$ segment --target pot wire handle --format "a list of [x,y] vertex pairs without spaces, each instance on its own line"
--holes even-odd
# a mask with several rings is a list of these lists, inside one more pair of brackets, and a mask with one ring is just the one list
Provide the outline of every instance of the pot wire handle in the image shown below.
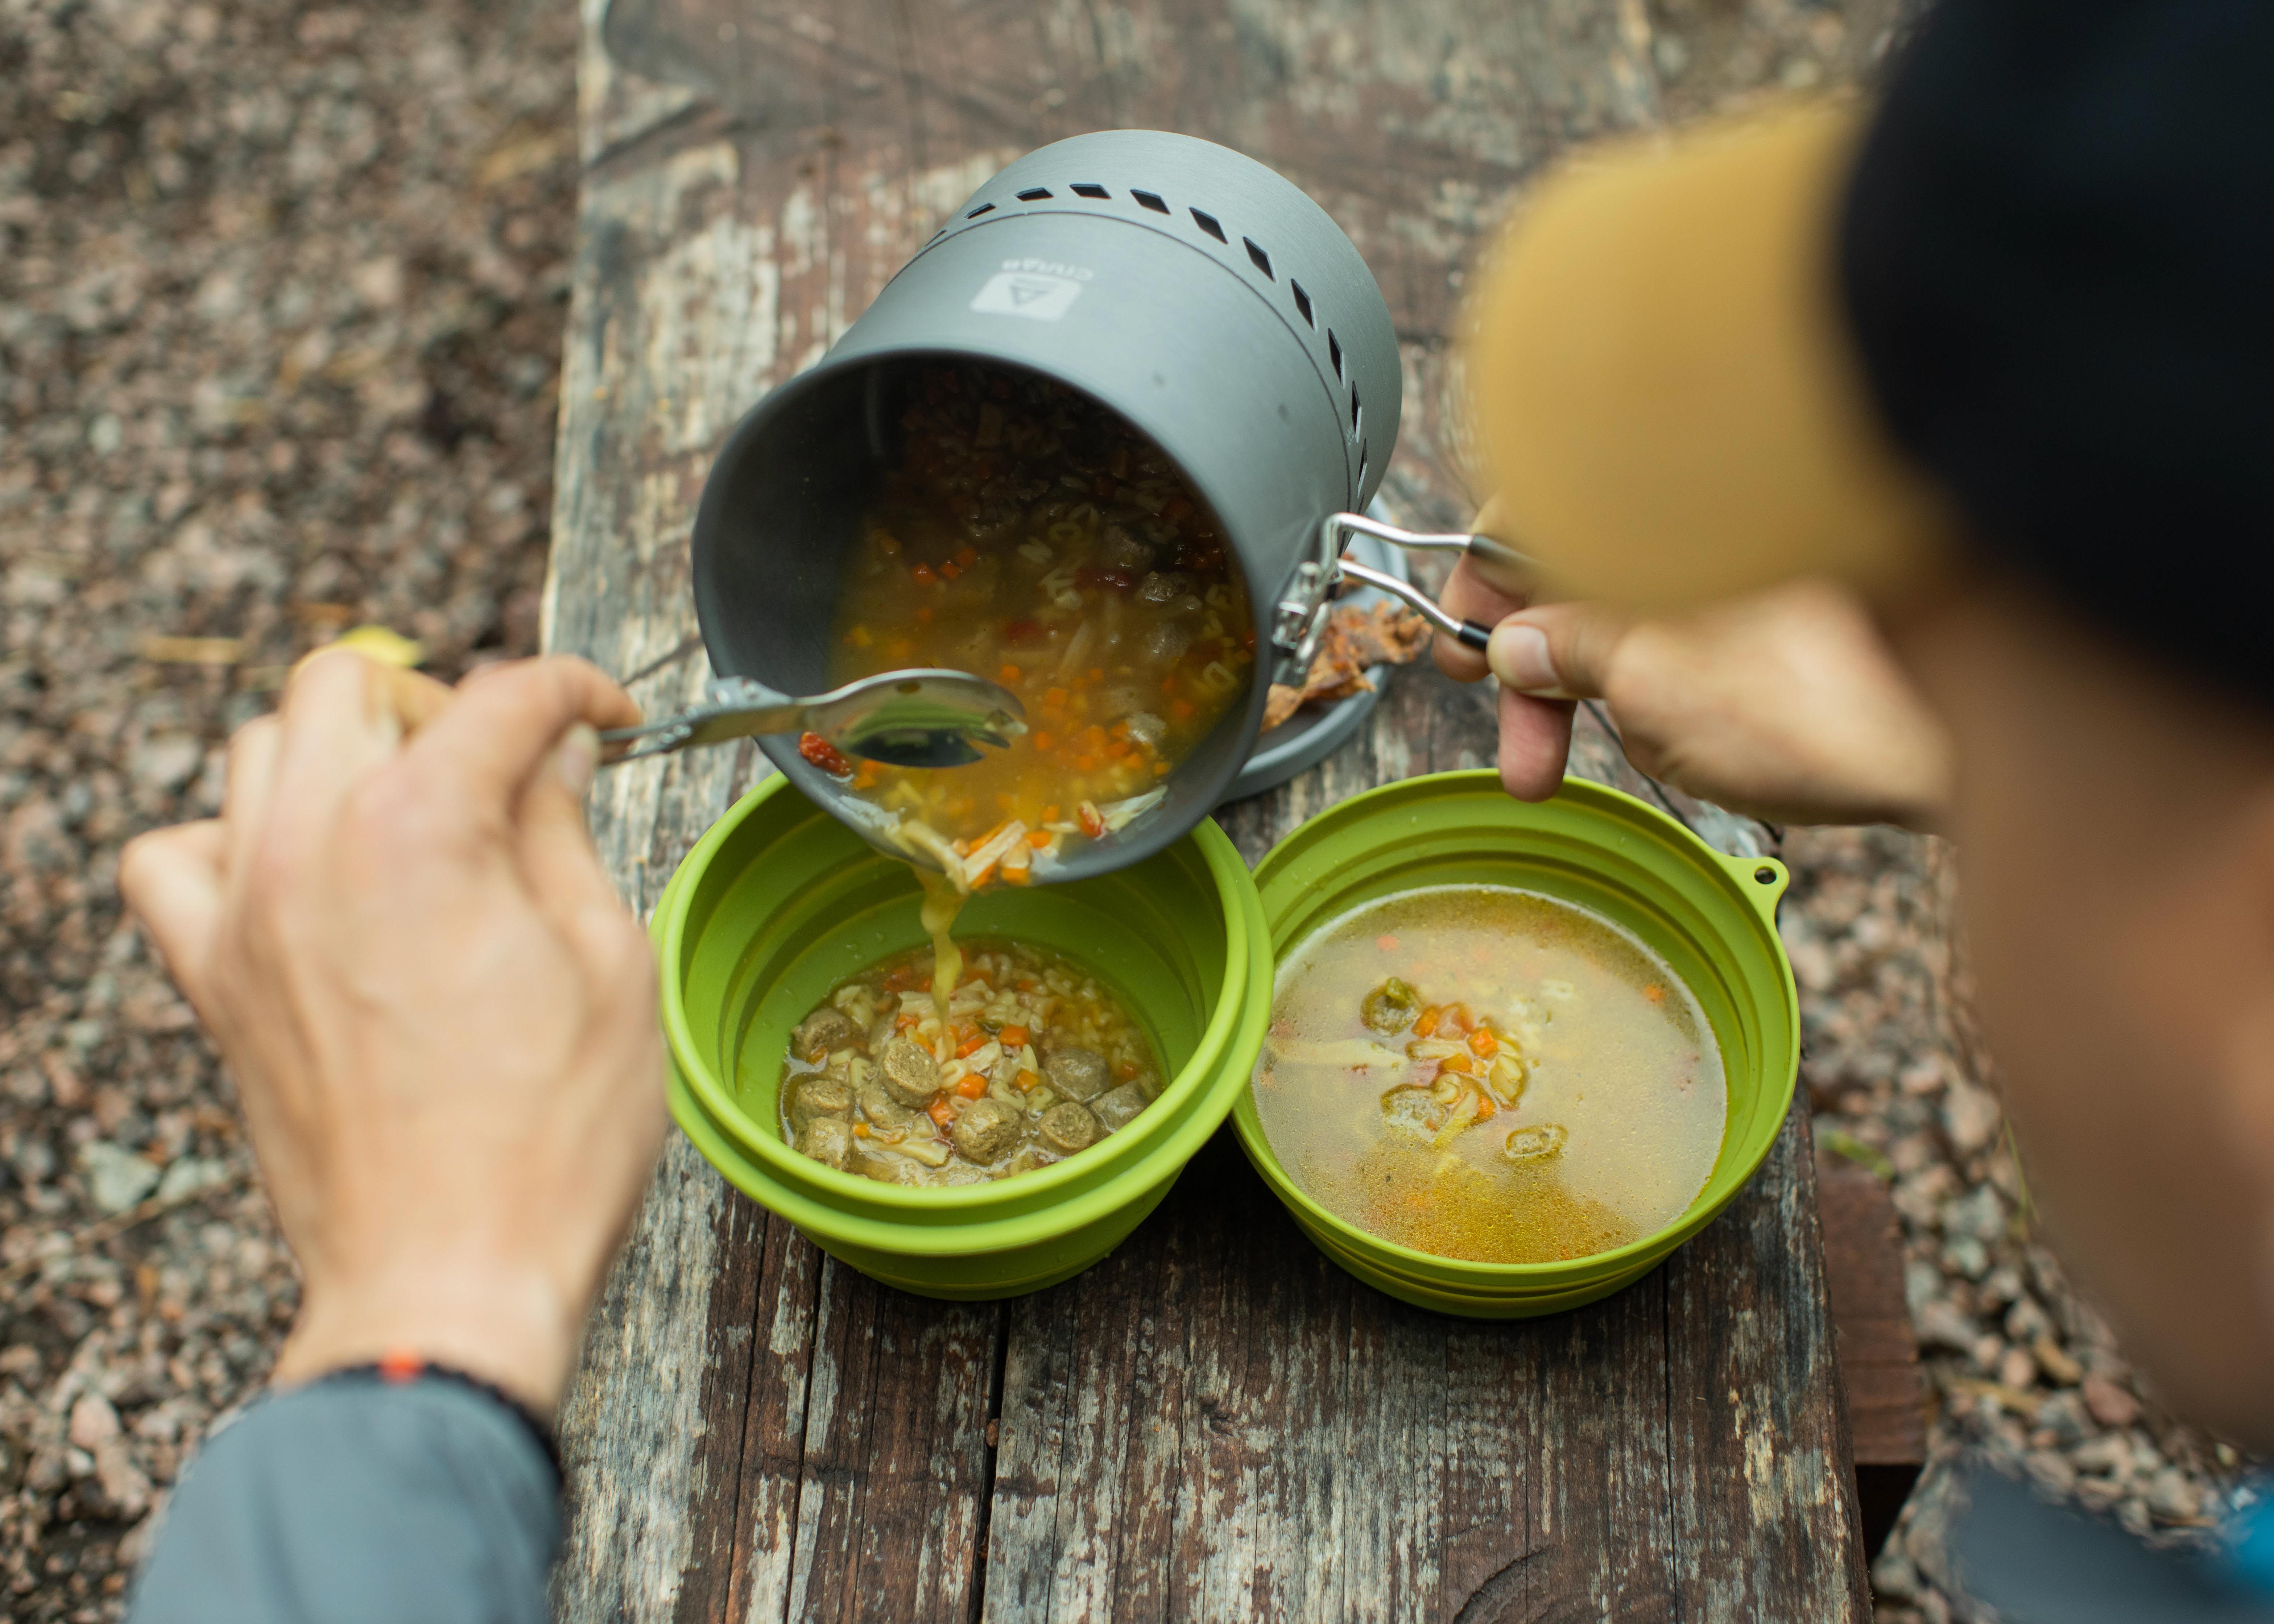
[[1344,532],[1361,533],[1411,552],[1454,553],[1467,558],[1487,584],[1510,596],[1525,596],[1536,587],[1540,572],[1537,562],[1525,554],[1490,537],[1473,533],[1428,533],[1410,531],[1358,513],[1341,513],[1327,521],[1337,555],[1342,553]]
[[1479,622],[1457,618],[1410,583],[1344,557],[1337,561],[1337,574],[1343,578],[1360,582],[1402,600],[1429,621],[1433,626],[1456,638],[1462,644],[1481,651],[1487,647],[1491,628]]

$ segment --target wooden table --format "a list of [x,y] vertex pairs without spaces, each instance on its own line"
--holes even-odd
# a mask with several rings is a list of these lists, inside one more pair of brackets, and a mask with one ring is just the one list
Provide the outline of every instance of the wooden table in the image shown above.
[[[1844,1410],[1825,1294],[1806,1117],[1796,1109],[1761,1174],[1721,1219],[1653,1275],[1605,1304],[1541,1321],[1480,1325],[1412,1311],[1355,1283],[1312,1250],[1221,1133],[1129,1244],[1074,1282],[1010,1303],[954,1306],[895,1294],[837,1265],[726,1184],[676,1135],[598,1313],[563,1422],[573,1521],[556,1587],[564,1619],[1837,1620],[1866,1615]],[[1154,124],[1225,140],[1288,172],[1349,229],[1384,285],[1404,349],[1408,425],[1384,496],[1409,521],[1444,524],[1465,508],[1442,398],[1460,264],[1498,200],[1571,139],[1653,123],[1658,109],[1640,0],[589,0],[580,125],[586,173],[562,402],[548,641],[627,674],[651,709],[692,698],[707,673],[692,635],[685,547],[707,460],[733,420],[764,390],[814,360],[972,186],[1019,151],[1088,128]],[[1367,785],[1493,757],[1487,701],[1423,669],[1401,673],[1360,737],[1296,783],[1222,815],[1251,861],[1302,817]],[[596,834],[625,894],[645,909],[690,843],[763,770],[748,745],[606,775],[596,799]],[[1652,794],[1586,717],[1577,770]],[[1767,831],[1664,797],[1724,849],[1765,850]]]

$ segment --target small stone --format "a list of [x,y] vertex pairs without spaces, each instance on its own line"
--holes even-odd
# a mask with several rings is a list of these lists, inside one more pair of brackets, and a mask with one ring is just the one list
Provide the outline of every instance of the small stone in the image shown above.
[[74,1404],[70,1414],[67,1436],[73,1446],[92,1454],[101,1443],[118,1437],[122,1431],[119,1418],[113,1405],[101,1393],[90,1392],[82,1395]]
[[2034,1421],[2051,1444],[2066,1448],[2076,1446],[2092,1435],[2092,1427],[2079,1395],[2072,1389],[2063,1389],[2046,1395],[2040,1404]]
[[2085,1406],[2096,1422],[2107,1428],[2120,1429],[2130,1426],[2139,1417],[2140,1408],[2137,1399],[2126,1388],[2101,1375],[2092,1374],[2083,1378],[2081,1390]]
[[2002,1113],[1994,1094],[1961,1080],[1951,1085],[1946,1091],[1943,1106],[1945,1125],[1954,1147],[1963,1155],[1977,1154],[1995,1139],[2002,1127]]
[[[1689,46],[1679,35],[1661,32],[1653,42],[1653,53],[1660,75],[1669,80],[1679,79],[1690,61]],[[1817,987],[1828,986],[1830,976],[1826,971],[1806,984]]]
[[2025,1390],[2034,1386],[2038,1373],[2036,1362],[2029,1351],[2020,1347],[2010,1347],[1998,1364],[1996,1380],[2003,1386],[2018,1390]]
[[2198,1489],[2178,1467],[2166,1467],[2153,1477],[2147,1487],[2147,1501],[2150,1511],[2157,1520],[2172,1523],[2192,1522],[2202,1515],[2202,1500]]
[[230,1173],[226,1164],[215,1158],[179,1157],[167,1167],[155,1189],[156,1199],[169,1205],[184,1200],[229,1182]]
[[176,733],[155,734],[139,742],[128,754],[128,770],[138,783],[154,790],[170,791],[191,779],[203,764],[206,751],[202,741],[191,734]]
[[2046,1449],[2031,1452],[2024,1457],[2024,1467],[2033,1479],[2056,1495],[2067,1495],[2074,1489],[2077,1477],[2077,1470],[2068,1457],[2054,1450]]
[[1886,1600],[1905,1601],[1913,1599],[1919,1594],[1920,1582],[1916,1568],[1908,1557],[1896,1548],[1891,1539],[1871,1568],[1871,1583],[1875,1597]]
[[1954,1236],[1970,1236],[1987,1244],[2001,1239],[2007,1229],[2007,1214],[2002,1199],[1995,1189],[1984,1184],[1943,1204],[1940,1217],[1945,1234]]
[[1982,1241],[1970,1235],[1961,1235],[1951,1239],[1943,1249],[1942,1256],[1946,1267],[1952,1272],[1970,1279],[1980,1279],[1990,1268],[1990,1254]]
[[1979,1333],[1973,1322],[1946,1298],[1939,1298],[1913,1312],[1914,1327],[1924,1348],[1941,1348],[1962,1353],[1972,1350]]
[[148,1196],[160,1181],[160,1169],[144,1158],[108,1140],[93,1140],[79,1150],[79,1163],[87,1178],[90,1196],[97,1208],[106,1214],[117,1214],[133,1207]]

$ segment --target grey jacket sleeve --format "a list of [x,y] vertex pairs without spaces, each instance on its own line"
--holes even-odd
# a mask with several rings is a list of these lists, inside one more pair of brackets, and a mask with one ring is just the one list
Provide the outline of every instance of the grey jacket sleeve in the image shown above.
[[263,1400],[205,1446],[173,1495],[132,1602],[129,1624],[545,1624],[547,1574],[561,1530],[553,1468],[523,1422],[501,1404],[449,1381],[428,1379],[399,1385],[356,1380],[321,1382]]

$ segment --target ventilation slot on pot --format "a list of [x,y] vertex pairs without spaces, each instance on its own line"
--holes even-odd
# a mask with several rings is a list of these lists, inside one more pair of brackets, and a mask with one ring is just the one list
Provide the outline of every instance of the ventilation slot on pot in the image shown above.
[[1366,447],[1362,445],[1358,473],[1358,486],[1363,490],[1369,466],[1369,456]]
[[1019,192],[1016,195],[1018,201],[1028,202],[1049,199],[1054,195],[1046,188],[1035,187]]
[[1252,239],[1243,237],[1243,242],[1252,263],[1269,279],[1276,280],[1268,253]]
[[1335,374],[1338,381],[1344,379],[1344,360],[1340,343],[1331,328],[1328,330],[1328,338],[1330,359]]
[[1141,206],[1155,212],[1167,214],[1171,212],[1170,207],[1159,195],[1145,191],[1133,189],[1131,195]]
[[1299,282],[1294,281],[1291,278],[1290,286],[1298,312],[1307,326],[1315,326],[1313,309],[1309,297]]
[[975,219],[995,209],[995,205],[988,203],[968,211],[966,219]]
[[1110,193],[1104,186],[1094,184],[1083,183],[1072,184],[1071,191],[1074,195],[1088,199],[1103,199],[1110,198]]
[[1352,393],[1351,425],[1352,436],[1356,439],[1359,435],[1362,416],[1362,408],[1357,390],[1353,386]]
[[1216,218],[1210,214],[1195,207],[1190,211],[1193,218],[1207,234],[1221,243],[1227,242],[1226,235]]

